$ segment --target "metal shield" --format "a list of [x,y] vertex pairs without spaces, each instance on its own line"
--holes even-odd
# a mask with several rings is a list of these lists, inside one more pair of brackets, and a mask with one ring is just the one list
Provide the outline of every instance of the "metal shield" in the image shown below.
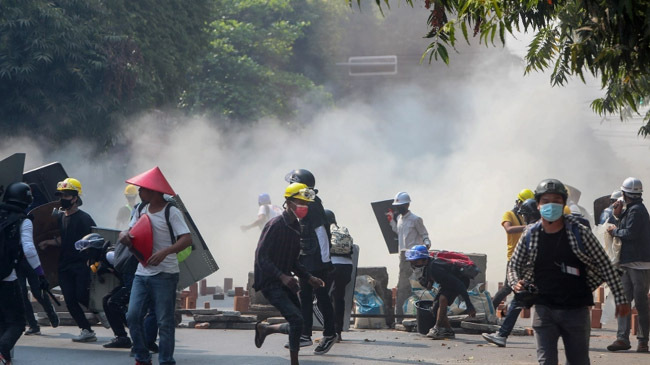
[[48,202],[55,201],[59,199],[55,195],[58,182],[62,181],[68,177],[68,176],[63,167],[59,162],[54,162],[49,164],[48,164],[26,172],[22,176],[23,181],[29,184],[36,184]]
[[389,253],[393,254],[398,253],[399,249],[397,233],[391,228],[390,224],[387,219],[386,214],[390,211],[392,211],[392,207],[393,199],[383,201],[371,202],[371,206],[372,208],[378,223],[388,249]]
[[[100,276],[91,271],[91,277],[89,301],[89,310],[99,312],[104,311],[103,306],[103,298],[121,283],[115,275],[108,273],[106,273]],[[100,234],[107,242],[109,241],[113,244],[117,243],[117,239],[120,232],[119,230],[99,227],[91,227],[91,232]]]
[[218,270],[219,268],[203,238],[188,212],[179,195],[177,195],[170,199],[176,207],[183,213],[186,223],[190,231],[192,240],[192,252],[190,256],[182,262],[179,263],[180,273],[178,286],[178,290],[182,290],[212,274]]
[[45,204],[33,209],[29,214],[33,216],[33,220],[34,232],[33,230],[34,241],[45,275],[51,287],[58,286],[58,268],[60,251],[59,247],[48,246],[44,251],[39,247],[39,243],[46,240],[56,238],[61,236],[58,222],[57,215],[53,215],[53,211],[57,211],[60,206],[60,202],[56,201]]
[[610,204],[610,195],[606,195],[601,197],[594,200],[594,221],[595,225],[599,225],[600,217],[604,209],[608,207]]
[[18,182],[22,181],[22,176],[24,167],[25,157],[25,153],[16,153],[0,161],[0,201],[2,201],[1,199],[7,186],[14,182]]

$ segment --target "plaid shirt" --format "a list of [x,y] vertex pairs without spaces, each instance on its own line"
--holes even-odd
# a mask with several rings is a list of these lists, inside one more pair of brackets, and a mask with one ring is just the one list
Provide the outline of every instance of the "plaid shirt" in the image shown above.
[[[587,270],[587,284],[592,292],[604,282],[608,284],[614,295],[616,304],[627,303],[623,290],[619,272],[612,264],[599,241],[588,228],[581,224],[572,216],[564,215],[564,221],[566,232],[572,251],[585,266]],[[520,279],[534,282],[534,267],[537,256],[541,224],[535,224],[527,226],[520,239],[508,265],[507,275],[509,286],[514,287]],[[579,248],[577,240],[573,232],[573,225],[577,225],[582,238],[583,251]],[[530,242],[526,244],[527,231],[530,230]]]

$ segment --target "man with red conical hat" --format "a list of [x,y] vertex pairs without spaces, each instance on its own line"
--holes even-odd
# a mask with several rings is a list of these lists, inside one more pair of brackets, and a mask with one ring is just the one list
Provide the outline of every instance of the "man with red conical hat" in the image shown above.
[[[176,254],[191,245],[191,235],[180,210],[172,206],[164,199],[163,194],[176,195],[158,167],[149,170],[125,181],[139,187],[139,194],[144,206],[135,213],[129,227],[133,227],[141,216],[147,215],[151,223],[153,234],[153,248],[151,257],[145,262],[138,264],[132,288],[127,316],[127,320],[133,343],[133,349],[137,364],[151,364],[151,355],[146,346],[143,324],[143,320],[148,308],[148,299],[152,299],[159,328],[159,361],[161,365],[176,363],[173,357],[175,337],[175,322],[174,318],[177,283],[179,279],[179,268]],[[120,242],[132,248],[132,237],[130,229],[120,234]],[[167,209],[169,219],[165,218]]]

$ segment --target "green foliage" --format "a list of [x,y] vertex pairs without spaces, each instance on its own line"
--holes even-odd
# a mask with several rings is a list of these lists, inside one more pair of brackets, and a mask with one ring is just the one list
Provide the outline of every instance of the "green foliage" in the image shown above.
[[[500,43],[505,44],[505,34],[514,30],[534,32],[535,36],[530,45],[526,60],[526,72],[552,69],[551,80],[552,85],[564,85],[571,76],[578,76],[584,81],[586,72],[600,78],[605,95],[592,103],[593,109],[600,114],[618,113],[622,116],[628,114],[628,109],[637,112],[640,100],[646,100],[650,94],[649,74],[650,58],[650,0],[625,0],[621,1],[599,0],[421,0],[431,12],[428,23],[431,29],[427,36],[433,40],[426,50],[430,60],[439,58],[448,64],[449,60],[446,46],[455,47],[457,41],[456,32],[459,27],[464,40],[469,43],[470,33],[468,29],[473,27],[473,37],[478,36],[480,43],[493,46],[498,33]],[[650,111],[645,115],[646,125],[638,132],[646,137],[650,132]],[[414,1],[403,0],[412,6]],[[381,7],[381,0],[374,1]]]

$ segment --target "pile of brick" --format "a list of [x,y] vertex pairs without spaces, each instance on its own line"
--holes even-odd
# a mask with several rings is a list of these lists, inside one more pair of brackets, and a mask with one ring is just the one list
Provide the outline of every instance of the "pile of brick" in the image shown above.
[[243,315],[238,311],[230,311],[208,310],[200,310],[192,311],[193,321],[188,322],[188,327],[200,329],[239,329],[250,330],[255,328],[255,324],[257,321],[257,315]]

